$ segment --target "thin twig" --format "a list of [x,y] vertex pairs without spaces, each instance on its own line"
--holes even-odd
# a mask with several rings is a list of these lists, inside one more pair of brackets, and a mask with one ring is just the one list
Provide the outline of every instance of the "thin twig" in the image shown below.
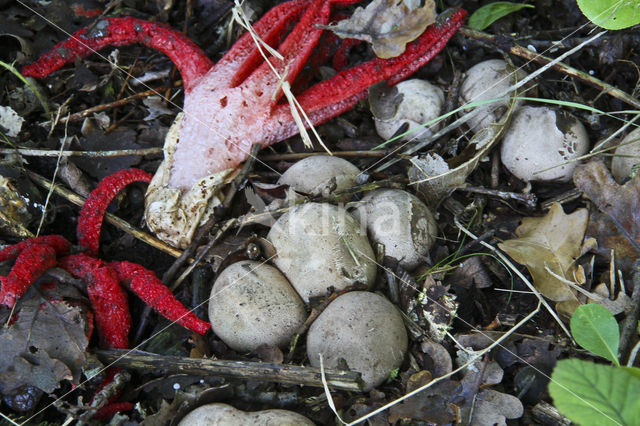
[[[73,114],[59,121],[61,123],[80,121],[89,116],[95,113],[113,109],[122,106],[135,100],[151,96],[156,95],[161,91],[165,90],[167,86],[162,86],[155,88],[138,93],[119,100],[108,103],[95,106]],[[183,83],[179,81],[174,83],[174,86],[178,86]]]
[[17,153],[24,156],[45,157],[79,157],[102,158],[107,158],[127,156],[136,156],[157,155],[162,154],[163,151],[161,147],[153,147],[155,148],[132,149],[128,149],[104,151],[63,151],[62,153],[58,150],[31,149],[25,148],[0,148],[0,155],[11,154]]
[[[459,31],[459,34],[490,44],[501,50],[507,50],[512,54],[536,63],[544,65],[552,62],[555,60],[545,56],[509,41],[503,36],[498,37],[487,33],[466,27],[462,27]],[[621,90],[595,77],[567,65],[562,62],[557,62],[551,66],[558,71],[582,81],[584,83],[596,88],[609,95],[640,110],[640,100]]]
[[537,203],[537,197],[532,193],[524,194],[526,193],[519,193],[503,191],[493,189],[489,189],[481,187],[457,187],[457,191],[480,194],[498,198],[505,200],[513,200],[523,204],[528,208],[533,209]]

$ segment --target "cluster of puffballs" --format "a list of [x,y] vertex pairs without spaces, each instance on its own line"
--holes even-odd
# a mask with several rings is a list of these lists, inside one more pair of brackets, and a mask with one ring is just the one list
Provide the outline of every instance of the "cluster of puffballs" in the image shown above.
[[[270,263],[246,260],[233,263],[220,272],[213,286],[209,302],[209,318],[214,332],[228,347],[243,353],[255,351],[262,345],[286,347],[307,320],[305,305],[312,298],[325,296],[355,286],[364,289],[371,288],[376,280],[377,266],[372,243],[384,245],[386,255],[397,259],[400,265],[409,270],[424,262],[437,234],[437,226],[433,215],[424,203],[411,193],[396,189],[377,189],[367,194],[349,210],[341,205],[311,202],[298,205],[281,216],[272,226],[267,236],[277,253]],[[399,309],[386,298],[372,291],[359,290],[346,292],[332,300],[310,326],[306,336],[307,356],[312,367],[347,368],[361,373],[364,392],[381,384],[401,365],[408,347],[408,337]],[[323,155],[309,157],[296,163],[281,176],[278,183],[287,185],[294,191],[312,196],[337,194],[356,185],[360,170],[348,161],[337,157]],[[217,404],[215,410],[230,411],[230,407]]]
[[[209,318],[216,335],[232,349],[242,352],[254,351],[261,345],[286,346],[307,318],[305,306],[311,298],[320,297],[352,287],[371,288],[376,278],[376,258],[370,240],[385,247],[385,254],[398,260],[401,266],[411,270],[425,259],[437,233],[435,219],[425,204],[409,192],[395,189],[379,189],[370,192],[359,201],[351,212],[339,205],[311,202],[298,205],[281,216],[271,228],[267,236],[276,252],[271,264],[248,260],[233,263],[221,272],[214,284],[209,303]],[[349,368],[361,373],[365,392],[385,381],[392,370],[400,366],[407,348],[407,337],[402,318],[396,307],[383,296],[370,291],[350,291],[335,298],[309,327],[306,343],[307,355],[312,366],[319,367],[321,355],[325,368],[336,368],[344,360]],[[296,163],[281,176],[278,183],[287,185],[293,190],[313,196],[343,191],[354,186],[361,170],[342,158],[322,155],[309,157]]]
[[[527,105],[521,100],[515,100],[512,120],[505,130],[501,145],[501,162],[508,171],[523,181],[566,182],[570,180],[577,165],[577,159],[589,150],[589,141],[586,129],[578,119],[562,109],[554,108],[543,104]],[[459,106],[464,106],[475,103],[479,109],[466,123],[473,134],[498,124],[508,109],[508,96],[510,87],[526,78],[527,74],[522,69],[514,70],[505,60],[493,59],[476,64],[467,71],[460,88]],[[395,86],[398,92],[396,99],[400,98],[392,116],[374,117],[377,132],[383,139],[389,139],[403,126],[410,131],[403,137],[405,141],[427,137],[440,128],[438,123],[422,128],[420,123],[426,123],[440,116],[444,100],[442,89],[424,80],[414,79],[402,82]],[[374,105],[372,111],[380,110]],[[470,110],[466,110],[461,114],[468,114]],[[631,146],[640,147],[639,143]]]

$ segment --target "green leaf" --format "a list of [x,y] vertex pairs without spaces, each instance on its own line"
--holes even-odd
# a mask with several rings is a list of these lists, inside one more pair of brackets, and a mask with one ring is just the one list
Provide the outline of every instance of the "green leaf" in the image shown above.
[[596,425],[638,425],[640,409],[640,379],[629,373],[624,369],[576,359],[560,360],[552,373],[549,391],[555,405],[566,417],[583,426]]
[[513,3],[511,2],[494,2],[477,9],[468,20],[468,26],[477,30],[483,30],[497,20],[507,15],[515,12],[523,8],[534,8],[533,5]]
[[571,317],[570,326],[572,334],[577,343],[584,348],[597,355],[607,359],[619,366],[618,356],[619,336],[619,329],[618,324],[612,314],[604,307],[598,304],[589,304],[579,306]]
[[617,30],[630,27],[640,23],[640,1],[636,0],[578,0],[577,3],[583,14],[594,24],[609,30]]
[[640,369],[635,367],[619,367],[622,369],[627,372],[631,375],[639,379],[640,379]]

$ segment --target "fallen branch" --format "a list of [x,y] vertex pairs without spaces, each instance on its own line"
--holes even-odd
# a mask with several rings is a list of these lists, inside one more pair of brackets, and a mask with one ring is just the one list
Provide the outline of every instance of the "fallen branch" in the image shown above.
[[[160,370],[166,373],[175,373],[199,375],[214,375],[227,378],[273,382],[318,387],[323,387],[320,369],[300,366],[252,362],[219,360],[166,356],[137,351],[125,350],[95,350],[95,355],[103,362],[111,366],[140,370]],[[329,386],[336,390],[361,391],[361,382],[360,373],[353,371],[345,371],[324,369],[324,374]]]

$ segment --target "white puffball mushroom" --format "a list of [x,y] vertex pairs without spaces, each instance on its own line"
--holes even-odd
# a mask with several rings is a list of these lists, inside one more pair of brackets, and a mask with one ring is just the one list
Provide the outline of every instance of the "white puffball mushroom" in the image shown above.
[[[326,155],[319,155],[317,156],[311,156],[297,162],[284,172],[277,182],[280,184],[284,184],[288,185],[296,191],[313,196],[321,196],[326,197],[335,192],[339,192],[354,186],[361,171],[347,160],[338,157]],[[346,199],[350,198],[347,194]]]
[[270,231],[267,237],[276,249],[275,265],[281,270],[304,301],[308,302],[310,297],[326,295],[330,287],[340,290],[358,283],[370,286],[375,279],[376,271],[375,257],[365,232],[355,218],[343,208],[325,203],[307,203],[296,207],[279,218]]
[[287,344],[306,319],[305,305],[282,273],[272,266],[253,261],[240,261],[229,266],[218,276],[212,289],[209,304],[209,319],[215,334],[234,350],[245,352],[255,350],[261,345],[281,346]]
[[618,183],[622,183],[631,173],[634,165],[640,162],[640,128],[637,128],[629,133],[620,143],[614,154],[611,167],[613,176]]
[[[444,95],[442,90],[438,87],[425,80],[411,79],[398,83],[395,87],[402,97],[393,116],[386,118],[374,117],[375,127],[379,136],[386,140],[392,138],[396,132],[405,122],[409,124],[408,130],[414,129],[439,116],[444,102]],[[439,127],[441,123],[436,123],[430,126],[405,135],[402,140],[410,140],[424,138],[432,135]],[[378,98],[370,97],[370,102],[378,102]],[[376,109],[376,105],[372,105],[372,110]]]
[[259,426],[312,426],[315,424],[304,416],[288,410],[276,409],[272,409],[254,412],[246,412],[235,408],[227,404],[221,403],[211,403],[199,407],[191,411],[178,423],[178,426],[207,426],[211,425],[222,426],[250,425]]
[[[492,99],[504,96],[506,91],[514,84],[511,67],[506,61],[498,59],[491,59],[477,64],[470,68],[466,73],[460,89],[461,106],[474,102]],[[488,127],[493,123],[498,123],[508,109],[509,101],[505,100],[480,107],[484,110],[466,122],[474,133]],[[519,68],[517,74],[517,81],[524,79],[528,74]],[[521,101],[516,101],[516,108],[520,105]]]
[[586,153],[589,146],[588,134],[582,123],[573,116],[565,112],[546,107],[537,107],[525,106],[516,112],[510,126],[506,131],[502,142],[501,153],[501,161],[510,172],[523,181],[553,181],[566,182],[570,180],[577,165],[577,161],[571,161]]
[[361,373],[364,384],[363,391],[368,391],[384,382],[393,370],[401,365],[407,349],[408,339],[401,315],[393,304],[385,298],[374,293],[363,291],[353,291],[340,296],[330,303],[310,327],[307,338],[307,354],[312,366],[320,367],[320,354],[322,354],[324,368],[337,368],[343,359],[350,369]]
[[368,193],[360,202],[354,212],[354,216],[366,225],[371,240],[384,245],[385,249],[385,254],[399,260],[402,267],[410,270],[418,266],[427,254],[434,242],[437,234],[437,226],[434,216],[427,206],[414,195],[400,189],[380,189]]

